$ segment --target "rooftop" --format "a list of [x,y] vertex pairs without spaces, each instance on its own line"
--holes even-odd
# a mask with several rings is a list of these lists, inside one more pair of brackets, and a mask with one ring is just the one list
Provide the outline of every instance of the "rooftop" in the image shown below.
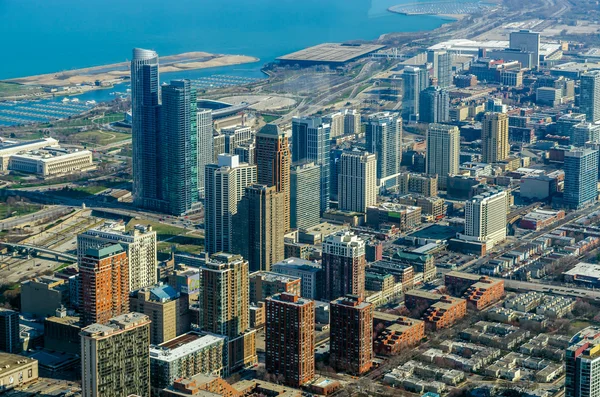
[[600,264],[594,264],[590,263],[580,262],[571,269],[562,274],[573,276],[581,276],[595,278],[600,278]]
[[123,252],[123,247],[119,244],[114,244],[109,246],[101,248],[88,248],[86,251],[86,256],[90,256],[99,259],[103,259],[107,257],[112,256],[118,253]]
[[116,333],[139,326],[150,323],[149,317],[143,314],[132,312],[130,313],[121,315],[111,319],[108,324],[92,324],[82,329],[81,334],[86,337],[99,338],[109,336]]
[[207,334],[203,334],[195,332],[189,332],[169,341],[163,343],[158,346],[150,346],[150,358],[163,361],[174,361],[212,345],[222,345],[226,338],[221,336]]
[[4,372],[8,372],[9,368],[13,368],[11,372],[23,365],[29,364],[35,361],[35,360],[19,355],[12,354],[0,352],[0,376],[2,376]]
[[326,43],[311,47],[277,58],[277,60],[289,62],[294,61],[298,61],[322,63],[345,63],[379,50],[386,47],[382,45],[360,44]]
[[293,282],[301,279],[298,277],[290,276],[274,272],[261,271],[257,271],[249,275],[250,279],[255,278],[261,278],[266,281],[270,282],[274,282],[278,281],[279,282],[286,283]]

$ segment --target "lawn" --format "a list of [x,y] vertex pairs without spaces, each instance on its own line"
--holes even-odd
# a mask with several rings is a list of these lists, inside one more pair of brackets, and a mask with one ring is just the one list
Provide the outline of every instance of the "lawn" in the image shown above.
[[43,91],[41,87],[29,86],[20,84],[0,82],[0,97],[5,97],[19,95],[28,95]]
[[95,184],[87,186],[72,188],[65,188],[51,192],[51,194],[63,197],[73,198],[78,199],[82,199],[94,195],[107,189],[122,184],[123,182],[102,181],[102,184]]
[[34,213],[42,209],[43,207],[42,205],[27,203],[18,203],[11,205],[4,203],[0,203],[0,219],[4,219],[15,216],[20,216],[29,214]]
[[[157,232],[157,237],[158,241],[162,241],[171,238],[175,236],[185,236],[188,232],[186,229],[158,222],[148,220],[144,219],[132,219],[127,225],[125,229],[130,230],[137,224],[149,225],[152,226],[153,230]],[[175,243],[175,238],[173,241],[168,243],[170,244]]]
[[108,113],[110,114],[105,114],[105,116],[94,120],[96,122],[94,123],[102,124],[111,123],[121,121],[125,120],[124,119],[124,114],[122,113]]
[[72,138],[80,142],[81,145],[86,146],[101,146],[108,145],[114,143],[123,141],[131,138],[130,134],[123,133],[111,131],[105,131],[96,130],[92,131],[88,131],[75,134]]
[[279,116],[267,115],[262,115],[262,117],[266,124],[267,123],[271,123],[276,120],[280,118]]

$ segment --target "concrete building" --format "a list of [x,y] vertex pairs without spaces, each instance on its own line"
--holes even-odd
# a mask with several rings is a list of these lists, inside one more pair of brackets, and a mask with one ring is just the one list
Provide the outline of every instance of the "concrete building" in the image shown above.
[[296,163],[301,162],[312,162],[320,167],[320,210],[322,214],[329,209],[330,184],[330,125],[325,123],[321,118],[304,118],[294,117],[292,120],[292,161]]
[[573,126],[573,132],[571,142],[574,146],[584,147],[587,142],[600,142],[600,125],[596,124],[587,123],[584,123]]
[[211,109],[197,109],[197,153],[198,158],[197,162],[198,170],[198,185],[199,197],[204,198],[205,196],[205,169],[208,164],[212,164],[214,160],[213,134],[212,111]]
[[461,240],[474,241],[485,243],[488,250],[506,239],[507,233],[506,229],[507,221],[507,196],[505,191],[489,191],[468,200],[465,204],[465,228],[464,233],[460,235]]
[[314,366],[315,332],[314,328],[315,324],[314,301],[301,298],[296,295],[284,293],[266,299],[266,327],[265,331],[266,343],[266,369],[268,373],[278,376],[283,376],[285,384],[294,387],[298,387],[313,379],[315,375]]
[[409,230],[421,224],[421,208],[388,202],[384,202],[378,206],[372,206],[367,208],[366,215],[366,222],[368,226],[374,229],[379,230],[392,224],[400,230]]
[[240,146],[254,141],[254,136],[253,132],[251,128],[247,126],[232,126],[234,127],[222,128],[220,132],[225,136],[225,153],[231,154],[235,154],[235,149]]
[[94,168],[92,154],[89,150],[73,151],[69,151],[49,148],[51,149],[38,150],[31,152],[24,152],[16,154],[10,156],[8,167],[9,170],[35,174],[45,178],[85,171],[90,170]]
[[598,173],[599,151],[585,148],[577,148],[565,152],[564,164],[565,176],[564,184],[563,203],[565,207],[573,209],[578,209],[587,205],[595,201],[598,195],[597,180],[598,182]]
[[339,165],[338,180],[338,208],[342,210],[365,213],[367,207],[377,204],[377,158],[375,154],[371,154],[364,152],[344,152],[341,156]]
[[344,135],[357,134],[361,133],[361,115],[359,111],[352,109],[345,109],[343,113],[344,115]]
[[160,196],[159,181],[159,150],[160,98],[159,58],[155,51],[136,48],[134,49],[130,68],[131,73],[132,139],[132,149],[133,193],[135,205],[149,209],[159,209]]
[[148,286],[153,285],[157,282],[157,247],[156,232],[152,230],[152,226],[140,225],[135,225],[133,229],[126,231],[125,224],[117,222],[107,222],[101,227],[90,229],[83,233],[77,236],[77,247],[78,259],[81,260],[89,248],[99,248],[117,243],[121,245],[127,254],[128,266],[129,291],[135,291]]
[[321,167],[311,162],[311,163],[296,164],[292,166],[290,173],[291,186],[290,189],[290,227],[293,229],[307,229],[320,223],[320,202],[321,198],[320,189],[320,178]]
[[536,91],[536,103],[540,105],[546,105],[551,107],[555,107],[562,103],[562,90],[558,88],[550,87],[539,87]]
[[14,354],[0,353],[0,366],[3,370],[0,370],[0,392],[4,392],[37,380],[39,375],[38,368],[38,360],[33,359]]
[[115,244],[102,248],[88,248],[78,264],[80,273],[80,297],[83,324],[87,325],[95,323],[104,324],[114,317],[129,312],[129,291],[127,254],[119,244]]
[[332,139],[345,134],[344,126],[345,122],[345,119],[343,111],[339,111],[325,115],[322,119],[322,121],[324,124],[329,126],[329,135],[330,139]]
[[326,238],[323,242],[323,248],[322,261],[325,274],[326,286],[325,291],[329,300],[333,300],[348,295],[356,295],[364,298],[365,272],[365,241],[361,238],[348,231],[344,231],[335,234]]
[[355,375],[360,375],[369,371],[372,365],[373,353],[373,305],[364,301],[360,296],[350,295],[333,300],[330,305],[330,363],[337,371],[345,371]]
[[301,290],[300,295],[305,298],[315,300],[320,299],[323,295],[325,284],[325,279],[322,267],[314,262],[294,257],[291,257],[277,263],[272,266],[272,271],[278,273],[294,277],[299,277],[301,280]]
[[300,296],[301,294],[301,278],[299,277],[289,276],[273,272],[258,271],[251,274],[249,278],[250,286],[250,302],[257,304],[271,296],[284,292]]
[[526,215],[520,220],[519,225],[520,228],[538,231],[539,230],[547,227],[557,222],[565,217],[565,212],[562,210],[555,211],[543,210],[538,209]]
[[87,397],[120,397],[132,395],[145,396],[150,396],[150,356],[148,352],[150,344],[150,319],[145,315],[137,313],[129,313],[112,318],[105,324],[93,324],[81,330],[81,360],[82,396]]
[[189,332],[178,337],[157,345],[150,346],[150,363],[151,385],[153,393],[158,393],[162,389],[172,385],[175,380],[185,377],[191,377],[198,374],[225,376],[227,372],[223,366],[223,354],[226,344],[226,338],[222,336]]
[[596,327],[589,327],[582,330],[572,338],[566,351],[566,360],[565,397],[597,397],[600,393],[598,389],[598,381],[600,378],[600,367],[598,364],[600,361],[600,328]]
[[443,190],[447,188],[447,177],[459,173],[460,134],[459,130],[456,126],[452,126],[439,124],[432,124],[428,127],[426,138],[427,142],[426,171],[427,175],[438,175],[438,187]]
[[285,211],[284,195],[273,186],[269,187],[265,185],[254,184],[247,187],[244,195],[238,204],[238,213],[232,218],[234,223],[232,248],[233,252],[241,254],[250,263],[250,271],[269,271],[272,264],[284,259],[284,239],[285,229],[283,212]]
[[239,162],[239,158],[235,155],[220,154],[218,164],[211,164],[206,166],[205,181],[206,185],[205,194],[205,249],[208,254],[212,254],[220,252],[232,252],[233,248],[232,241],[233,227],[232,220],[238,210],[238,204],[245,193],[245,188],[257,182],[257,166]]
[[[397,175],[400,171],[400,166],[402,154],[402,119],[397,115],[386,112],[380,112],[368,116],[365,126],[365,132],[366,150],[377,155],[377,178],[382,181],[390,177]],[[393,181],[390,181],[392,186],[394,185]]]
[[571,269],[563,273],[563,275],[565,282],[577,284],[583,286],[596,288],[600,287],[600,265],[582,262],[576,265]]
[[532,61],[531,68],[536,70],[539,66],[540,58],[540,33],[529,30],[518,30],[520,31],[510,33],[510,38],[509,49],[516,49],[525,52],[532,52]]
[[157,345],[172,339],[189,331],[191,326],[191,321],[189,309],[190,302],[187,296],[183,296],[176,291],[170,285],[159,285],[151,287],[147,287],[143,289],[132,293],[130,297],[130,311],[140,313],[147,315],[152,321],[150,328],[150,340],[151,344]]
[[290,209],[289,205],[290,199],[290,177],[291,155],[287,137],[283,131],[280,131],[278,126],[274,124],[268,124],[262,128],[256,136],[256,148],[257,182],[263,185],[276,187],[277,192],[283,192],[284,200],[283,223],[285,232],[290,229]]
[[81,341],[80,334],[82,327],[80,316],[68,316],[65,308],[57,310],[56,316],[47,317],[44,322],[44,348],[50,350],[67,353],[75,355],[79,355],[81,351]]
[[2,308],[0,311],[0,351],[8,353],[19,353],[21,350],[19,320],[19,313],[12,310]]
[[488,163],[496,163],[504,160],[509,157],[510,148],[508,136],[509,136],[508,116],[504,113],[486,113],[482,121],[482,144],[483,162]]
[[433,175],[424,175],[413,173],[401,173],[398,178],[398,193],[403,194],[416,193],[428,197],[437,196],[438,188],[438,178],[437,174]]
[[22,141],[9,141],[3,140],[0,144],[0,171],[5,172],[9,171],[9,162],[11,157],[19,153],[30,152],[37,151],[41,149],[54,149],[59,148],[59,143],[56,139],[47,137],[37,140],[20,142]]
[[586,115],[586,120],[591,123],[595,123],[600,120],[600,71],[595,70],[584,73],[581,75],[580,90],[580,97],[579,101],[580,107],[580,111]]
[[427,123],[441,123],[448,122],[450,119],[449,108],[450,110],[450,98],[447,91],[437,86],[430,86],[420,93],[419,116],[419,121]]
[[249,264],[241,256],[224,253],[219,253],[211,256],[210,260],[201,268],[201,285],[199,297],[200,310],[199,315],[199,326],[201,330],[227,337],[227,346],[224,360],[226,364],[227,372],[231,373],[257,362],[255,339],[255,330],[249,330]]
[[55,315],[56,310],[62,306],[69,306],[70,294],[69,285],[62,279],[50,276],[44,276],[25,281],[21,286],[21,312],[38,317],[43,317]]

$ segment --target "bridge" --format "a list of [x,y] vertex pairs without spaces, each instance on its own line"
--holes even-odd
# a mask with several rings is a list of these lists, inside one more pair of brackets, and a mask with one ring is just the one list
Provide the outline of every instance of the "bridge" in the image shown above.
[[45,248],[41,247],[34,246],[26,244],[19,244],[3,242],[0,244],[6,246],[18,249],[25,249],[31,252],[32,251],[40,253],[43,253],[56,256],[58,258],[62,258],[70,261],[77,262],[77,256]]

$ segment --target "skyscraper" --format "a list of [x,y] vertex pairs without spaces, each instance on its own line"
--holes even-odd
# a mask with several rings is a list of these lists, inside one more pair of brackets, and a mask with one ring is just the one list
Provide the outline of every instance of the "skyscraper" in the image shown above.
[[436,124],[430,124],[426,136],[427,143],[426,166],[426,172],[430,175],[438,175],[438,186],[442,189],[446,189],[448,176],[458,174],[460,163],[460,130],[455,126]]
[[136,48],[133,52],[133,57],[131,63],[131,90],[132,112],[132,152],[133,192],[135,205],[149,209],[160,209],[161,205],[160,201],[159,158],[158,150],[159,146],[160,100],[158,56],[155,51]]
[[499,243],[505,240],[507,235],[507,193],[504,191],[497,191],[491,190],[474,197],[465,202],[465,228],[464,232],[461,236],[464,240],[475,241],[486,243],[486,249],[489,250]]
[[245,187],[257,182],[257,169],[255,165],[249,165],[245,163],[239,163],[238,155],[220,154],[219,163],[207,165],[205,171],[206,194],[205,203],[205,251],[209,254],[221,252],[232,252],[232,233],[233,227],[232,218],[237,212],[239,202],[245,193]]
[[581,75],[580,90],[580,109],[581,113],[585,113],[587,121],[593,123],[600,121],[600,71],[594,70],[595,71],[590,71]]
[[322,123],[321,118],[300,118],[294,117],[292,120],[292,162],[312,161],[321,167],[321,176],[320,189],[321,193],[320,206],[321,214],[329,209],[330,186],[329,188],[330,178],[330,125]]
[[291,155],[287,136],[274,124],[267,124],[256,136],[256,162],[258,175],[257,178],[258,183],[269,186],[275,186],[278,192],[282,192],[284,196],[284,227],[287,232],[290,227],[290,223],[289,219],[290,215],[289,207],[290,193],[290,177]]
[[449,115],[450,99],[447,91],[435,86],[431,86],[420,93],[420,102],[419,121],[429,123],[439,123],[448,122],[450,118]]
[[419,98],[422,91],[429,86],[429,81],[427,69],[416,67],[408,66],[404,68],[402,77],[403,81],[402,113],[405,118],[410,121],[415,120],[416,122],[419,112]]
[[344,135],[353,134],[357,134],[361,132],[361,116],[360,112],[354,109],[345,109],[343,113],[344,115]]
[[540,33],[529,30],[520,30],[517,32],[510,32],[510,49],[515,49],[527,52],[531,52],[533,57],[532,62],[532,68],[539,68],[540,48]]
[[337,371],[346,371],[355,375],[360,375],[368,371],[372,367],[373,353],[373,305],[354,295],[349,295],[330,302],[330,363]]
[[323,124],[329,125],[329,137],[333,138],[344,135],[344,131],[345,119],[344,113],[341,111],[336,111],[338,112],[331,113],[327,115],[322,118]]
[[120,397],[132,395],[145,396],[150,396],[150,357],[149,353],[150,339],[150,319],[145,315],[138,313],[128,313],[110,319],[104,324],[94,324],[81,329],[81,360],[82,396],[87,397]]
[[565,207],[573,209],[578,209],[587,205],[595,201],[598,195],[598,190],[597,186],[598,180],[598,173],[599,151],[587,148],[577,148],[569,151],[565,152],[564,167],[565,174],[563,200]]
[[283,377],[284,383],[293,387],[298,387],[314,378],[315,318],[314,301],[303,298],[293,294],[283,293],[266,299],[266,326],[265,330],[266,348],[266,369],[270,374]]
[[578,333],[570,340],[565,359],[566,365],[565,392],[565,397],[596,397],[600,396],[600,390],[598,387],[600,376],[600,327],[591,326],[582,330]]
[[402,154],[402,119],[396,115],[386,112],[371,114],[366,123],[365,135],[366,145],[366,150],[377,155],[377,178],[381,180],[399,174]]
[[278,192],[274,186],[269,187],[265,185],[254,184],[247,187],[244,195],[238,205],[238,211],[234,219],[233,252],[240,254],[248,260],[251,272],[260,271],[270,271],[271,265],[284,259],[284,236],[285,232],[283,223],[284,199],[282,192]]
[[197,114],[197,138],[198,146],[197,150],[198,158],[198,185],[199,197],[204,198],[205,196],[205,169],[206,165],[213,163],[213,154],[214,150],[213,145],[213,139],[212,110],[208,109],[198,109]]
[[322,254],[322,264],[325,272],[326,286],[325,290],[328,298],[332,300],[349,295],[356,295],[364,298],[365,280],[365,267],[366,263],[365,254],[366,244],[364,240],[348,231],[342,231],[329,236],[323,241]]
[[127,254],[119,244],[115,244],[101,248],[88,248],[78,264],[80,277],[80,300],[82,308],[82,320],[84,325],[96,323],[105,324],[113,317],[129,312],[129,287]]
[[430,50],[427,54],[428,62],[432,63],[433,67],[433,77],[437,79],[437,86],[441,88],[449,88],[452,84],[452,59],[451,54],[446,51],[440,51]]
[[320,223],[320,175],[321,167],[311,162],[309,163],[296,164],[292,166],[290,174],[291,181],[290,196],[290,218],[291,228],[305,229],[316,225]]
[[89,248],[100,248],[118,243],[126,251],[127,257],[128,277],[129,283],[128,290],[129,292],[138,290],[147,286],[154,285],[157,281],[157,245],[156,232],[152,230],[152,226],[139,225],[135,225],[132,230],[126,232],[124,223],[108,222],[102,226],[88,230],[77,236],[77,249],[78,259],[81,260]]
[[496,163],[505,160],[509,155],[510,150],[509,137],[509,126],[508,115],[504,113],[486,113],[482,121],[482,146],[483,162],[488,163]]
[[571,142],[574,146],[584,147],[587,142],[600,142],[600,125],[596,124],[586,123],[581,123],[573,127],[573,132]]
[[377,200],[377,159],[375,154],[370,154],[366,152],[344,152],[341,156],[338,171],[338,208],[342,210],[365,213],[368,206],[375,205]]
[[159,178],[161,178],[161,196],[165,203],[164,211],[170,214],[179,216],[191,209],[193,203],[198,202],[198,140],[196,91],[191,85],[190,80],[173,80],[170,84],[162,86],[162,99],[161,140],[159,164],[160,164]]
[[0,308],[0,351],[8,353],[19,353],[22,349],[22,345],[20,341],[19,314],[18,312],[8,309]]

